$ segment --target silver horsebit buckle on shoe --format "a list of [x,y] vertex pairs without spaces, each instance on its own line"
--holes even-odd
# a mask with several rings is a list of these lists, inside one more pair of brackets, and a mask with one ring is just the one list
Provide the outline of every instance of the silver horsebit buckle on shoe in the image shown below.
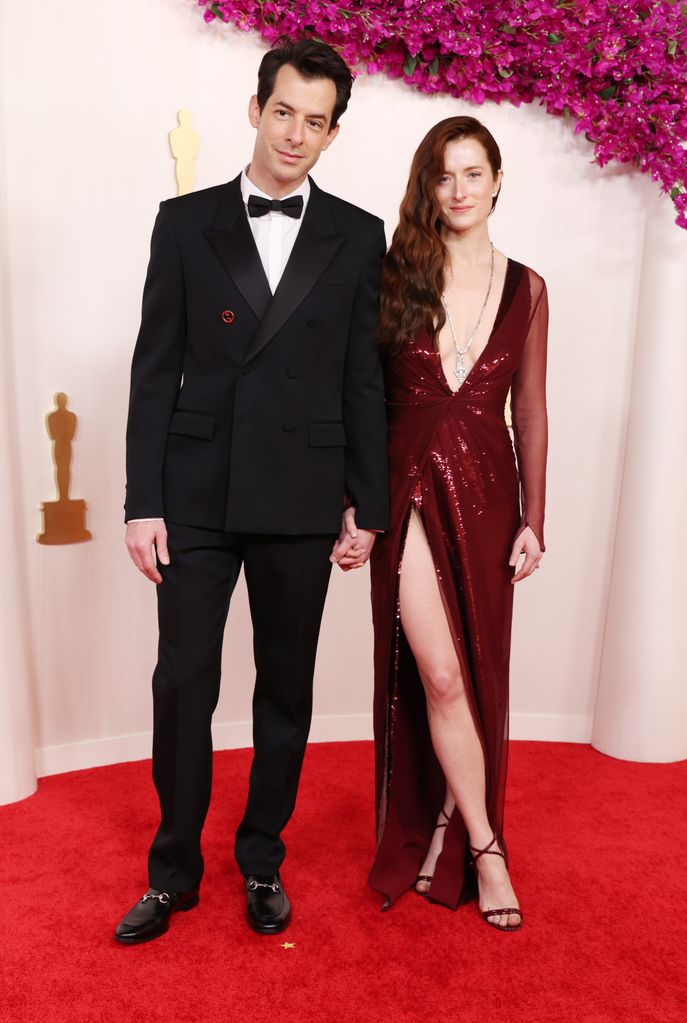
[[160,893],[156,895],[149,893],[145,893],[141,901],[144,902],[154,899],[158,900],[162,905],[166,905],[170,902],[170,897],[168,893],[164,892],[160,892]]
[[269,883],[258,882],[255,880],[251,880],[247,886],[250,891],[254,891],[260,888],[266,888],[271,889],[274,893],[278,893],[280,891],[279,884],[275,882]]

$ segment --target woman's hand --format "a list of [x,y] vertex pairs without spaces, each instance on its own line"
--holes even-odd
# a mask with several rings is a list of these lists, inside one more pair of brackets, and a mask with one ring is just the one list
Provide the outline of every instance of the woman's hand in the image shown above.
[[524,554],[525,559],[519,570],[514,574],[511,580],[513,584],[532,574],[534,570],[539,568],[543,555],[539,542],[534,532],[530,527],[526,527],[515,539],[509,561],[509,566],[516,567],[519,559]]

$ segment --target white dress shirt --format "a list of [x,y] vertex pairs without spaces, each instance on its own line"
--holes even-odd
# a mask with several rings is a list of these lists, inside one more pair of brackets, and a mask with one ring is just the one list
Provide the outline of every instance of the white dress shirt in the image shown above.
[[[254,195],[270,200],[273,198],[262,191],[250,181],[245,170],[241,174],[241,192],[246,214],[271,291],[275,292],[292,251],[305,213],[311,190],[308,178],[296,189],[283,199],[298,195],[303,196],[303,210],[300,218],[294,218],[277,211],[270,211],[260,217],[249,217],[247,207],[249,196]],[[148,518],[127,520],[131,522],[158,520]]]
[[[307,177],[301,185],[282,199],[300,195],[303,199],[303,210],[300,218],[293,218],[276,211],[271,211],[260,217],[248,217],[249,223],[271,291],[275,292],[296,240],[310,195],[310,183]],[[251,182],[245,170],[241,173],[241,191],[247,217],[248,215],[247,205],[250,194],[269,200],[275,198],[266,194]]]

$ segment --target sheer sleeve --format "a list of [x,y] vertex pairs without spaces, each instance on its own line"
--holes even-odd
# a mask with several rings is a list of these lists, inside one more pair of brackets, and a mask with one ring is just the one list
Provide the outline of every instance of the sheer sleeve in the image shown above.
[[522,518],[516,537],[528,526],[533,530],[544,550],[544,522],[546,467],[548,431],[545,388],[547,351],[548,305],[546,286],[542,279],[532,274],[533,309],[522,359],[512,383],[511,403],[514,443],[520,477]]

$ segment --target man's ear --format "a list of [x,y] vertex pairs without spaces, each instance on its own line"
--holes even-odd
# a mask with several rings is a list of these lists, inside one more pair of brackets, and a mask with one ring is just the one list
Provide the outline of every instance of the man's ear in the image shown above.
[[328,148],[337,136],[339,132],[340,125],[338,123],[335,127],[329,131],[326,141],[321,151],[325,151]]
[[257,96],[254,95],[250,97],[248,112],[249,120],[253,128],[257,128],[260,120],[261,112],[258,103]]

